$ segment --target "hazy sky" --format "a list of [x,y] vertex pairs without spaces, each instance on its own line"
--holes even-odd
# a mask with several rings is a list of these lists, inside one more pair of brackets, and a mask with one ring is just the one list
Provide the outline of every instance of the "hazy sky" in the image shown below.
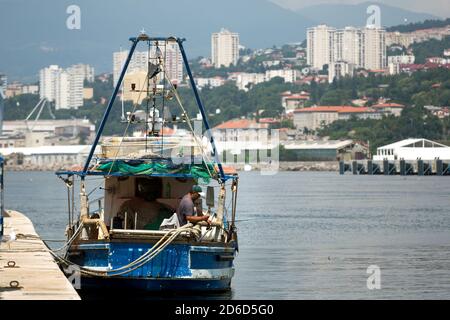
[[[390,5],[395,6],[414,11],[428,13],[445,18],[450,17],[450,0],[383,0],[379,0],[375,2],[381,2]],[[308,6],[321,3],[334,3],[351,4],[365,2],[369,0],[270,0],[281,5],[288,8],[294,9],[298,9],[302,7]]]

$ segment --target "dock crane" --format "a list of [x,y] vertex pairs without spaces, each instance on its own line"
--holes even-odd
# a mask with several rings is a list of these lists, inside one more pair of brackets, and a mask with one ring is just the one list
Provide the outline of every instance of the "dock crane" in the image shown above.
[[[53,113],[51,109],[50,104],[47,104],[47,100],[45,97],[40,100],[28,115],[24,121],[25,121],[26,127],[28,132],[32,132],[36,123],[39,119],[42,112],[46,105],[52,119],[55,120],[56,118]],[[32,127],[29,126],[28,123],[29,120],[38,109],[39,109],[35,118],[34,118]]]

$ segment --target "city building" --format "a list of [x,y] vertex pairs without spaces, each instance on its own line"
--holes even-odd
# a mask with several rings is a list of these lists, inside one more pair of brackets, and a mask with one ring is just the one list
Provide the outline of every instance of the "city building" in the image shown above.
[[18,82],[15,82],[11,83],[6,86],[6,90],[3,91],[4,94],[6,98],[10,98],[21,95],[22,93],[22,84]]
[[84,100],[88,100],[93,99],[94,95],[94,89],[92,88],[83,88],[83,98]]
[[83,106],[83,95],[84,81],[93,82],[94,80],[94,68],[88,65],[78,64],[65,69],[63,69],[56,65],[52,65],[40,71],[40,82],[39,87],[41,99],[44,98],[51,102],[55,102],[55,106],[56,110],[63,109],[76,109]]
[[[156,58],[158,54],[160,54],[163,62],[167,78],[176,83],[182,83],[184,74],[183,71],[183,63],[181,54],[177,43],[168,42],[166,45],[160,45],[157,55],[157,49],[155,46],[151,46],[150,52],[146,51],[135,51],[127,69],[127,73],[147,72],[148,68],[148,62],[157,63]],[[128,51],[113,52],[113,82],[115,87],[117,83],[124,64],[128,55]]]
[[228,151],[234,154],[241,154],[246,150],[263,150],[272,149],[277,146],[277,142],[273,141],[273,143],[268,137],[270,130],[270,125],[267,123],[259,123],[255,120],[245,119],[234,119],[223,123],[213,128],[212,131],[216,141],[216,145],[219,152]]
[[64,146],[50,146],[28,147],[16,147],[0,148],[0,154],[7,158],[15,155],[19,155],[20,162],[14,164],[32,168],[46,168],[51,169],[56,166],[65,167],[76,165],[82,165],[85,161],[89,153],[91,146],[87,145],[66,145]]
[[413,55],[400,55],[398,56],[389,56],[388,59],[388,63],[391,64],[414,64],[415,60],[415,56]]
[[316,107],[298,109],[294,111],[294,119],[293,117],[294,126],[299,130],[317,130],[338,120],[348,120],[352,117],[356,117],[360,119],[381,119],[383,114],[366,107],[340,106],[318,106]]
[[407,48],[412,44],[414,43],[414,39],[412,35],[409,33],[401,33],[397,31],[398,32],[387,32],[386,35],[386,45],[389,47],[395,45],[399,45],[403,47]]
[[204,78],[196,77],[195,80],[197,87],[200,89],[207,87],[213,88],[221,86],[225,83],[226,80],[225,79],[221,77]]
[[4,74],[0,74],[0,90],[4,93],[6,92],[7,86],[8,85],[7,76]]
[[372,105],[371,108],[378,111],[383,112],[387,114],[391,114],[398,117],[399,115],[400,117],[401,113],[405,107],[404,105],[395,103],[377,103],[379,104]]
[[336,31],[334,37],[334,54],[333,61],[343,61],[348,63],[359,67],[363,67],[364,63],[364,33],[361,29],[352,27],[346,27]]
[[212,62],[215,68],[219,68],[223,66],[228,67],[231,65],[236,65],[239,59],[239,33],[233,33],[226,29],[222,28],[220,32],[212,34],[211,38],[212,58]]
[[83,67],[73,66],[59,73],[57,80],[56,92],[55,101],[55,106],[56,110],[63,109],[76,109],[83,106],[83,91],[85,76],[86,78],[85,70]]
[[419,159],[427,161],[431,161],[437,159],[446,160],[450,160],[450,147],[433,141],[421,138],[413,139],[415,138],[410,138],[391,144],[377,148],[377,153],[372,159],[379,161],[386,159],[389,160],[409,160],[411,161]]
[[86,119],[72,119],[68,120],[43,120],[29,121],[27,122],[22,120],[12,121],[3,121],[3,135],[13,136],[19,134],[25,135],[30,132],[37,133],[42,133],[46,140],[51,137],[63,137],[68,138],[77,137],[81,134],[85,136],[88,141],[92,141],[95,136],[95,125]]
[[285,110],[285,113],[290,113],[294,111],[295,109],[299,109],[305,107],[306,102],[310,100],[310,94],[307,92],[301,91],[303,92],[297,93],[286,92],[282,94],[281,101],[282,106]]
[[331,63],[328,69],[329,83],[333,83],[334,79],[338,80],[344,77],[348,76],[353,77],[355,72],[356,67],[355,64],[349,63],[346,61],[336,61]]
[[325,25],[320,25],[312,28],[308,28],[307,33],[307,64],[314,68],[318,70],[322,70],[325,65],[329,65],[334,59],[334,38],[336,29]]
[[[333,80],[335,76],[351,74],[351,71],[356,68],[363,68],[369,70],[378,70],[386,68],[387,64],[387,58],[385,34],[385,29],[373,26],[369,26],[362,28],[346,27],[343,29],[337,29],[324,25],[320,25],[313,28],[309,28],[307,32],[307,63],[313,68],[320,71],[326,65],[328,65],[329,73],[329,81]],[[342,63],[348,63],[344,66]]]
[[143,91],[147,90],[148,83],[146,79],[147,79],[147,71],[143,70],[139,70],[141,71],[137,71],[131,72],[126,74],[123,81],[123,101],[133,101],[134,104],[141,104],[144,99],[148,96]]
[[382,28],[378,28],[373,26],[368,26],[363,29],[364,39],[364,63],[363,67],[367,70],[376,70],[385,69],[387,66],[387,50],[385,38],[386,31]]
[[[135,51],[127,69],[127,73],[132,73],[142,71],[146,71],[148,67],[148,51]],[[113,82],[115,87],[117,83],[124,64],[126,60],[128,55],[128,51],[113,52]]]
[[266,75],[263,73],[233,73],[235,74],[231,74],[229,79],[236,82],[236,86],[241,90],[248,91],[251,86],[254,85],[265,82],[266,80]]
[[300,76],[300,71],[293,69],[281,69],[277,70],[267,70],[265,74],[266,81],[270,81],[272,79],[276,77],[280,77],[283,78],[286,83],[294,83]]
[[41,70],[40,71],[40,80],[39,84],[40,92],[40,97],[41,99],[45,98],[49,101],[56,101],[56,95],[58,83],[58,78],[63,69],[56,65],[51,65]]
[[290,161],[334,161],[341,160],[362,159],[366,158],[369,149],[365,146],[352,140],[346,140],[342,141],[338,140],[304,140],[302,141],[298,140],[296,141],[286,141],[282,143],[284,149],[290,153],[291,157]]

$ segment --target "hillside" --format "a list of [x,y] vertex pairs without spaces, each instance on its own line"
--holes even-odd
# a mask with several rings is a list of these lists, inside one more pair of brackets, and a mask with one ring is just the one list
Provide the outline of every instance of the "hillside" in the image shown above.
[[[36,81],[38,70],[50,64],[58,64],[64,67],[81,62],[91,64],[96,68],[96,73],[112,71],[112,52],[129,46],[127,38],[134,35],[144,28],[149,33],[155,35],[175,35],[187,38],[186,47],[189,57],[210,56],[210,34],[224,27],[240,33],[241,45],[252,48],[265,48],[304,40],[307,28],[324,21],[338,27],[348,24],[365,25],[366,15],[365,10],[367,4],[352,6],[342,6],[324,5],[307,8],[297,12],[285,9],[267,0],[197,0],[193,1],[183,0],[157,1],[131,0],[124,1],[114,0],[76,0],[77,5],[81,8],[81,30],[70,30],[66,29],[67,8],[74,1],[64,0],[0,0],[0,57],[0,71],[8,74],[11,80]],[[383,25],[397,25],[407,18],[412,21],[434,18],[429,15],[412,12],[389,6],[381,5]]]
[[320,4],[300,9],[298,12],[304,16],[321,23],[325,23],[328,25],[339,28],[351,25],[352,26],[365,26],[368,16],[366,11],[369,6],[375,4],[380,7],[381,15],[381,24],[386,27],[398,25],[402,24],[406,21],[411,22],[418,22],[427,19],[438,19],[435,16],[428,14],[410,11],[393,6],[383,4],[374,2],[366,2],[354,5],[348,4]]

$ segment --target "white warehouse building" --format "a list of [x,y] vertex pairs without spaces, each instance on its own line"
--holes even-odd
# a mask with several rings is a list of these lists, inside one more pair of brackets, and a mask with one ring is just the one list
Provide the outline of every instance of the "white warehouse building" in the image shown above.
[[425,139],[416,139],[410,138],[378,148],[377,149],[377,154],[373,158],[373,160],[381,161],[385,159],[388,160],[416,160],[420,159],[423,160],[433,160],[437,159],[446,160],[450,160],[450,147],[442,144]]

